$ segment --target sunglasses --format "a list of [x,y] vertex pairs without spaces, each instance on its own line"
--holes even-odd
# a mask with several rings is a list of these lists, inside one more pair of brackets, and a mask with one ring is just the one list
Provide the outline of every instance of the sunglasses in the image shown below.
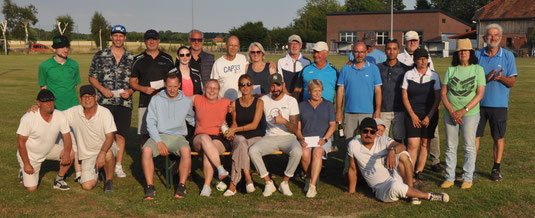
[[262,51],[250,51],[251,54],[258,54],[256,55],[261,54],[262,54]]
[[249,87],[253,85],[251,82],[246,82],[248,83],[241,83],[240,82],[239,87],[245,87],[245,86]]
[[369,134],[373,135],[378,131],[374,130],[364,129],[363,128],[362,133],[366,134],[371,133]]
[[185,53],[187,54],[179,54],[179,57],[189,57],[192,55],[189,53]]
[[204,40],[201,38],[190,38],[188,39],[192,42],[201,42]]

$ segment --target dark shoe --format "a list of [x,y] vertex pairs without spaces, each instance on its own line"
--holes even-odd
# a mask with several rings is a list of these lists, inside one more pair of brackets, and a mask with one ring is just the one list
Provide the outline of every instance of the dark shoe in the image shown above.
[[414,174],[414,179],[417,180],[421,181],[425,181],[425,179],[422,174],[422,172],[418,172]]
[[105,182],[104,185],[104,193],[113,193],[114,191],[113,184],[113,180],[109,180]]
[[154,186],[152,185],[148,185],[145,190],[145,194],[144,199],[146,200],[150,200],[154,199],[155,195],[156,195],[156,191]]
[[445,169],[440,165],[442,164],[438,163],[436,164],[431,166],[431,170],[437,173],[441,173],[445,171]]
[[498,182],[503,180],[503,177],[501,175],[500,170],[496,169],[492,169],[491,174],[491,179],[494,181]]
[[80,183],[81,176],[78,176],[74,178],[74,182],[79,183]]
[[21,169],[19,172],[19,182],[22,183],[23,183],[23,174]]
[[178,184],[178,186],[175,192],[174,197],[175,198],[184,198],[186,193],[186,186],[183,184]]
[[55,180],[54,183],[53,187],[54,189],[65,190],[69,190],[70,188],[66,182],[62,179],[58,180]]
[[422,191],[426,191],[430,189],[432,185],[433,184],[428,183],[425,183],[420,180],[415,180],[413,184],[413,186],[414,188],[419,190]]

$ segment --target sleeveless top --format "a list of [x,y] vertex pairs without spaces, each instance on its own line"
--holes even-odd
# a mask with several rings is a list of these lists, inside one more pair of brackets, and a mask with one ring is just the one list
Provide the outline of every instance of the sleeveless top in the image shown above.
[[270,92],[270,87],[268,79],[270,74],[269,62],[268,64],[267,62],[263,70],[259,72],[256,72],[253,70],[252,63],[248,66],[247,74],[251,76],[253,81],[252,82],[256,85],[260,85],[261,90],[261,94],[269,94]]
[[[243,126],[253,122],[257,104],[258,98],[255,97],[252,104],[248,107],[243,107],[240,103],[240,99],[238,98],[235,103],[236,103],[235,107],[236,113],[236,122],[238,126]],[[241,135],[248,139],[254,137],[260,136],[264,136],[265,134],[265,123],[262,122],[263,119],[261,119],[256,129],[242,132],[238,132],[235,134],[240,135]],[[260,116],[263,118],[265,116]]]

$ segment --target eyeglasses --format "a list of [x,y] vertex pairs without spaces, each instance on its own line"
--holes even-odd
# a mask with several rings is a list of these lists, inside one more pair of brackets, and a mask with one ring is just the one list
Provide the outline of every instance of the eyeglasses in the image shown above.
[[366,134],[370,133],[372,135],[376,134],[377,131],[375,130],[364,129],[363,128],[362,133]]
[[258,50],[260,51],[250,51],[251,54],[258,54],[256,55],[262,54],[262,51]]
[[359,54],[364,54],[368,52],[366,51],[353,51],[353,53],[357,54],[361,53]]
[[189,57],[192,55],[189,53],[185,53],[187,54],[181,53],[183,54],[179,54],[179,57]]
[[245,87],[245,86],[249,87],[253,85],[251,82],[246,82],[248,83],[241,83],[240,82],[239,87]]
[[190,38],[188,39],[192,42],[201,42],[204,40],[201,38]]

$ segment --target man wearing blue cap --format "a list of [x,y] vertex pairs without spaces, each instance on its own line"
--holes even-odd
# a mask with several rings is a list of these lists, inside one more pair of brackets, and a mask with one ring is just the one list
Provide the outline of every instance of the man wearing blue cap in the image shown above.
[[89,71],[89,81],[98,91],[98,104],[109,109],[113,116],[117,127],[117,134],[115,134],[115,140],[119,149],[116,158],[115,172],[120,179],[126,177],[121,164],[123,158],[125,147],[125,140],[131,123],[132,103],[132,96],[133,90],[129,84],[130,77],[134,55],[125,49],[124,44],[126,37],[126,30],[124,26],[120,25],[114,25],[111,30],[111,34],[110,38],[112,42],[111,47],[106,48],[97,52],[94,56]]

